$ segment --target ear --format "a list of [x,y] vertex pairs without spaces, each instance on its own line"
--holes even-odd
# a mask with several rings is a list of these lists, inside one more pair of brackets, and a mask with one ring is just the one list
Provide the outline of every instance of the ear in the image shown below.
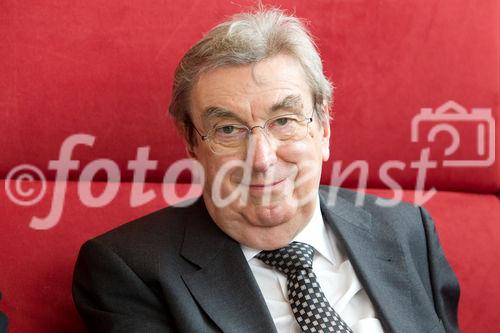
[[184,146],[185,144],[185,149],[186,153],[190,158],[197,159],[196,154],[194,151],[194,148],[187,138],[188,138],[188,134],[184,125],[180,123],[176,122],[175,125],[177,131],[180,135],[183,140]]
[[197,159],[196,153],[194,151],[193,147],[191,147],[191,145],[187,142],[185,142],[186,148],[186,152],[189,157],[193,159]]
[[321,149],[323,160],[324,162],[328,160],[330,155],[330,139],[331,131],[330,126],[329,107],[325,102],[322,106],[323,119],[320,122],[320,126],[322,130],[321,143]]

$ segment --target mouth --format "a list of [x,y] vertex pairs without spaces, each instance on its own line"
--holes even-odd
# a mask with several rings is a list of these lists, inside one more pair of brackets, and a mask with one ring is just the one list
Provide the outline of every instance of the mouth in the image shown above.
[[246,187],[247,187],[250,192],[256,195],[260,195],[266,192],[271,192],[278,191],[285,184],[286,178],[280,180],[269,183],[264,184],[260,183],[246,184],[242,183],[240,184]]
[[281,179],[283,180],[276,181],[272,183],[264,184],[253,184],[247,185],[248,187],[253,188],[259,189],[260,188],[270,188],[283,182],[284,182],[285,179]]

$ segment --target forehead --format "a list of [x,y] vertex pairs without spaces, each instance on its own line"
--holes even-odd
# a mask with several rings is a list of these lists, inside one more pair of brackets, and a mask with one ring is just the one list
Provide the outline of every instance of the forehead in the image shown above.
[[311,98],[311,93],[302,66],[295,58],[285,55],[278,55],[254,64],[222,67],[202,74],[193,88],[191,96],[191,107],[193,119],[201,119],[204,112],[212,107],[220,107],[235,113],[246,119],[264,116],[271,111],[270,106],[289,95],[300,95],[305,105]]

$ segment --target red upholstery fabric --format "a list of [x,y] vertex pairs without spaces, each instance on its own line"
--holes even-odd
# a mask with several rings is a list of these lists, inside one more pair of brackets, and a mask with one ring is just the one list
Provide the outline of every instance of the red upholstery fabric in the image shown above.
[[[131,173],[127,171],[127,160],[134,158],[138,147],[151,146],[151,158],[160,161],[157,170],[148,172],[150,181],[160,181],[170,162],[185,156],[182,145],[168,144],[179,139],[166,115],[173,72],[183,53],[213,25],[232,13],[250,8],[250,3],[242,1],[240,6],[228,1],[191,2],[187,5],[181,2],[127,1],[75,1],[66,4],[43,1],[22,2],[7,0],[0,5],[2,42],[0,46],[0,102],[3,117],[0,126],[2,152],[0,177],[4,177],[18,163],[31,163],[42,169],[49,179],[54,179],[54,171],[47,171],[48,161],[57,159],[62,142],[71,134],[87,133],[97,137],[93,147],[78,146],[73,155],[81,162],[81,168],[96,158],[110,158],[120,166],[123,180],[131,180]],[[487,107],[498,113],[498,9],[496,0],[483,0],[479,6],[472,0],[448,1],[375,1],[266,1],[287,8],[309,21],[324,60],[326,71],[337,86],[334,105],[335,119],[332,138],[333,158],[326,166],[323,182],[329,184],[333,160],[342,161],[344,168],[354,160],[370,161],[369,186],[381,187],[378,171],[385,160],[401,160],[407,164],[419,158],[422,145],[410,142],[411,119],[424,107],[436,108],[448,100],[453,100],[468,108]],[[429,183],[441,189],[492,193],[500,189],[500,170],[492,166],[471,178],[467,168],[440,168],[429,173]],[[407,166],[404,171],[394,170],[391,174],[406,188],[415,188],[415,170]],[[432,158],[441,159],[450,138],[441,134],[433,145]],[[474,155],[474,145],[461,145],[462,156]],[[69,177],[76,180],[80,172],[72,172]],[[353,186],[354,175],[347,184]],[[466,126],[461,135],[471,128]]]
[[[0,2],[0,210],[0,308],[10,319],[9,333],[84,332],[71,299],[71,274],[79,247],[87,239],[166,205],[160,194],[160,183],[171,164],[185,156],[184,149],[170,119],[166,116],[173,72],[183,53],[212,26],[232,13],[251,8],[254,1],[195,1],[188,3],[169,1],[82,1],[62,2],[5,0]],[[392,196],[381,179],[378,172],[386,161],[399,160],[405,168],[390,170],[390,174],[405,190],[405,198],[411,200],[417,174],[410,162],[418,161],[422,148],[431,147],[430,159],[437,161],[437,168],[429,170],[426,185],[440,190],[426,205],[436,222],[444,248],[463,288],[458,318],[463,332],[500,332],[499,302],[500,290],[495,280],[499,275],[500,202],[496,195],[500,190],[500,168],[498,163],[479,168],[443,166],[444,150],[450,143],[450,137],[440,133],[434,142],[411,143],[411,121],[425,106],[434,109],[452,99],[469,110],[477,107],[490,108],[498,124],[499,80],[498,2],[494,0],[412,1],[281,1],[264,2],[289,9],[309,21],[322,55],[327,73],[336,84],[331,142],[333,157],[324,167],[322,183],[332,183],[334,162],[344,171],[353,161],[367,161],[369,169],[367,186],[377,194]],[[70,181],[65,195],[62,219],[50,230],[34,230],[28,226],[32,216],[44,217],[49,213],[54,182],[49,182],[45,198],[35,205],[19,206],[4,191],[4,179],[16,166],[28,163],[39,168],[47,179],[54,181],[56,172],[48,169],[49,161],[57,159],[64,139],[80,132],[95,137],[93,146],[78,145],[71,156],[79,162],[78,169],[69,172]],[[103,208],[86,208],[79,200],[76,183],[85,167],[100,157],[116,162],[120,171],[120,188],[115,199]],[[148,171],[146,188],[155,190],[156,198],[147,204],[132,209],[129,202],[132,174],[126,164],[135,158],[139,147],[150,147],[150,159],[158,161],[157,169]],[[476,122],[454,124],[460,133],[461,143],[455,158],[467,159],[476,156]],[[98,172],[92,183],[95,195],[104,190],[106,174]],[[354,172],[343,185],[355,187],[359,173]],[[41,189],[41,182],[24,182],[25,189]],[[422,133],[430,130],[430,124],[423,124]]]

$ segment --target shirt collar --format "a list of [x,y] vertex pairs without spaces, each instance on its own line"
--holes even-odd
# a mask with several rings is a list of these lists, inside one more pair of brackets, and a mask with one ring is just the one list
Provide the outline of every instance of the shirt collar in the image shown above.
[[[292,241],[296,241],[308,244],[314,247],[317,252],[318,252],[334,265],[335,261],[334,251],[332,247],[331,241],[322,217],[319,201],[319,196],[318,196],[312,218],[306,225],[295,237]],[[240,246],[247,261],[249,261],[263,250],[251,248],[241,244]]]

